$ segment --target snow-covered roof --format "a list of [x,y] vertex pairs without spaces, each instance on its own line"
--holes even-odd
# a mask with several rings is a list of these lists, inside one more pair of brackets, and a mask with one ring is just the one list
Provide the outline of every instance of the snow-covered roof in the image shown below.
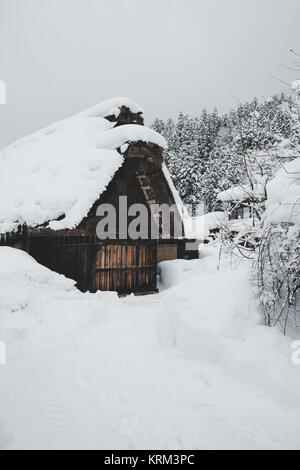
[[123,106],[128,108],[133,114],[143,113],[143,109],[136,103],[130,99],[125,97],[117,97],[105,101],[98,104],[80,113],[80,115],[87,117],[103,117],[114,116],[117,118],[120,114]]
[[270,222],[275,223],[293,223],[300,226],[300,157],[294,160],[284,165],[284,166],[268,184],[267,187],[268,200],[267,205],[266,219]]
[[154,143],[164,148],[167,144],[165,140],[153,130],[137,125],[127,125],[114,128],[115,124],[104,118],[112,115],[119,116],[121,106],[125,106],[135,113],[139,113],[143,110],[132,101],[126,98],[115,98],[99,104],[66,120],[61,121],[11,145],[0,153],[0,233],[6,233],[14,230],[20,225],[26,224],[32,228],[49,222],[49,227],[55,230],[75,228],[87,214],[94,203],[105,190],[116,172],[123,165],[124,159],[116,149],[127,143],[140,140]]
[[256,184],[253,190],[249,186],[245,185],[241,185],[229,188],[229,189],[218,194],[218,200],[224,202],[242,202],[248,200],[246,199],[254,198],[259,200],[264,198],[264,187],[260,184]]
[[165,139],[159,134],[155,131],[149,128],[140,125],[134,124],[129,124],[120,126],[103,133],[97,138],[95,142],[98,147],[104,149],[115,149],[120,147],[124,144],[129,142],[136,141],[150,142],[155,144],[165,149],[167,148],[167,144]]
[[[257,151],[253,151],[252,156],[253,154],[253,160],[257,162],[258,164],[262,162],[266,162],[269,164],[272,162],[274,170],[279,169],[282,162],[292,160],[296,158],[300,154],[296,147],[295,149],[295,144],[289,139],[283,139],[279,141],[281,142],[277,142],[272,146],[267,149]],[[253,163],[253,168],[255,168],[255,163]]]
[[162,170],[163,168],[163,173],[165,177],[173,196],[176,205],[179,213],[181,216],[185,226],[185,220],[190,218],[187,210],[183,202],[179,193],[174,184],[170,173],[165,163],[163,163]]

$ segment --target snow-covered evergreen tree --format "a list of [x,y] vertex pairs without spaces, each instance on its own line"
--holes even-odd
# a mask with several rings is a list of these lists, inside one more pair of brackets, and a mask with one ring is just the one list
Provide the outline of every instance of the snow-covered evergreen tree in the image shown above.
[[212,210],[218,206],[217,197],[218,193],[250,178],[255,182],[256,177],[266,173],[271,177],[274,171],[274,160],[277,148],[285,141],[291,145],[297,141],[297,132],[299,132],[299,124],[295,123],[295,111],[291,112],[292,105],[296,108],[290,97],[281,94],[262,100],[254,99],[251,103],[240,104],[237,109],[222,116],[214,109],[211,113],[204,109],[198,116],[193,118],[181,112],[176,121],[170,119],[165,122],[158,119],[153,123],[153,128],[164,136],[168,143],[169,147],[165,154],[165,162],[169,169],[175,184],[185,203],[205,203],[208,211]]

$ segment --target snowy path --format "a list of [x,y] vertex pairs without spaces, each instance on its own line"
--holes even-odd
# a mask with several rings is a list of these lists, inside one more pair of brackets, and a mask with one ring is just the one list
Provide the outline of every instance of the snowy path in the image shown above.
[[[243,272],[209,273],[203,262],[197,265],[196,273],[186,273],[177,285],[156,296],[120,299],[110,295],[106,296],[57,291],[55,295],[41,292],[41,287],[30,292],[31,305],[27,305],[28,315],[22,310],[4,317],[5,328],[2,332],[8,347],[8,365],[0,368],[1,389],[0,397],[1,413],[13,437],[11,449],[159,449],[193,448],[197,449],[234,448],[300,448],[299,436],[300,428],[300,372],[290,361],[290,343],[278,334],[257,324],[251,297],[243,290],[250,287]],[[211,296],[212,285],[219,295]]]
[[[181,360],[159,349],[156,324],[158,297],[155,302],[145,298],[124,300],[124,317],[103,325],[103,331],[96,351],[90,336],[86,335],[76,339],[68,338],[62,349],[70,353],[63,357],[46,346],[43,334],[34,346],[30,343],[30,350],[18,351],[12,377],[9,366],[3,373],[4,389],[2,393],[3,405],[8,416],[13,417],[10,422],[18,448],[100,448],[106,448],[185,447],[193,438],[193,428],[198,427],[194,407],[199,379],[193,375]],[[191,435],[182,436],[182,425],[185,421]],[[85,354],[72,357],[71,352],[81,348],[85,350]],[[91,367],[89,354],[98,356]],[[14,393],[10,394],[12,381]],[[35,353],[42,350],[42,356]]]

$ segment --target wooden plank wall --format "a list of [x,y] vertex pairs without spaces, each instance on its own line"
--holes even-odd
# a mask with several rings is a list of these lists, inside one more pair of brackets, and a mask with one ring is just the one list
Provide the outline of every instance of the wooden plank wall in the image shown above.
[[165,261],[174,260],[178,259],[178,244],[176,243],[171,244],[163,243],[165,244],[160,244],[158,245],[158,249],[157,262],[159,263]]
[[75,236],[73,237],[31,237],[29,252],[38,262],[57,272],[77,281],[78,288],[84,291],[88,290],[92,292],[99,290],[108,291],[117,291],[121,293],[127,293],[139,291],[152,291],[156,289],[157,264],[157,245],[155,241],[143,242],[113,242],[109,241],[100,243],[94,236],[85,237]]
[[144,244],[140,243],[122,244],[102,244],[98,249],[96,254],[95,275],[95,289],[107,291],[113,290],[122,293],[152,290],[156,290],[156,274],[157,270],[156,255],[156,245],[152,243]]
[[80,235],[61,235],[53,236],[30,233],[16,233],[0,237],[0,244],[23,249],[27,251],[41,264],[76,281],[79,289],[83,291],[112,290],[121,293],[156,291],[157,262],[179,258],[192,259],[198,256],[198,251],[186,253],[185,248],[186,240],[134,241],[112,241],[100,242],[95,235],[86,236]]

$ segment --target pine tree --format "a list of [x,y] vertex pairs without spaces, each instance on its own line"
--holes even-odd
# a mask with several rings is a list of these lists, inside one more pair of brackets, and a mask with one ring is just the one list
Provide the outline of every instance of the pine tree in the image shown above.
[[[268,157],[268,152],[285,139],[289,139],[291,143],[299,141],[299,126],[295,119],[295,112],[291,111],[293,104],[290,98],[283,94],[262,100],[254,99],[250,103],[240,104],[236,110],[220,116],[215,108],[211,113],[204,109],[198,117],[193,118],[181,112],[176,121],[170,119],[165,122],[157,119],[152,126],[166,138],[169,147],[165,154],[165,160],[175,184],[185,203],[194,203],[205,202],[208,210],[213,210],[218,207],[217,196],[219,192],[237,184],[245,182],[247,178],[247,174],[245,162],[254,166],[254,174],[262,164],[265,171],[272,173],[272,163]],[[267,154],[262,159],[262,153]],[[258,154],[260,160],[256,161]]]

